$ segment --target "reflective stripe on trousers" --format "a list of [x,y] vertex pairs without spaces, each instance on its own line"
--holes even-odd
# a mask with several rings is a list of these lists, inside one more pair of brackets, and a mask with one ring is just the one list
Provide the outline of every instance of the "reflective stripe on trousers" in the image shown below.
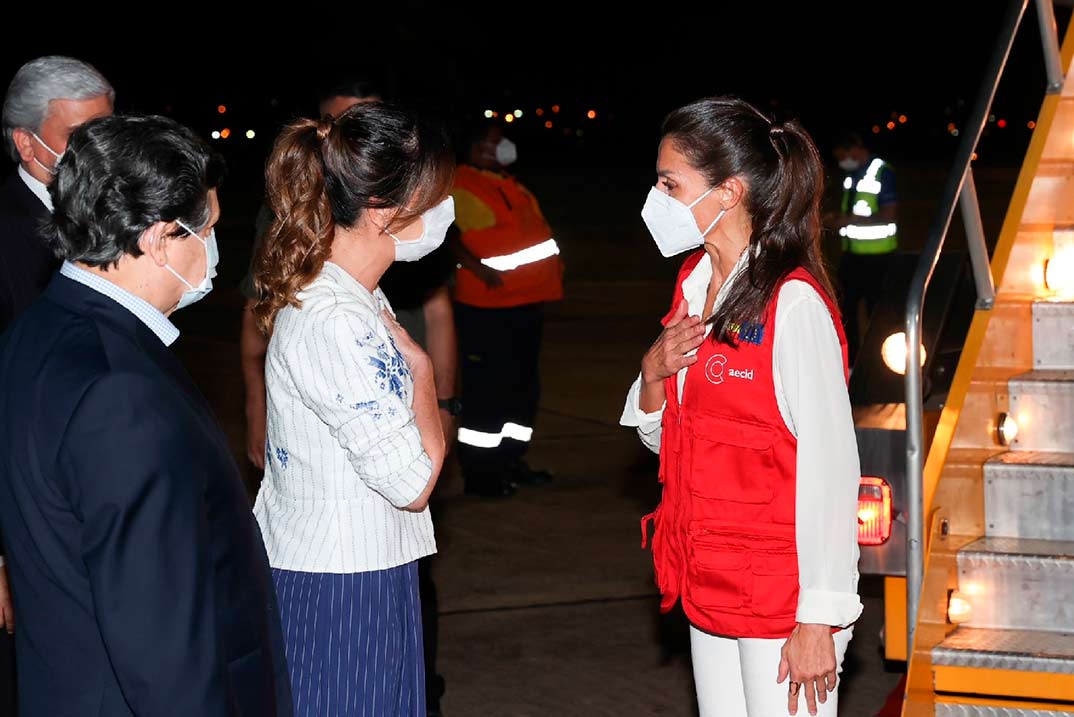
[[460,443],[479,448],[495,448],[500,446],[504,438],[509,438],[523,442],[529,442],[532,438],[533,428],[509,422],[505,424],[499,433],[484,432],[462,427],[458,430],[458,439]]

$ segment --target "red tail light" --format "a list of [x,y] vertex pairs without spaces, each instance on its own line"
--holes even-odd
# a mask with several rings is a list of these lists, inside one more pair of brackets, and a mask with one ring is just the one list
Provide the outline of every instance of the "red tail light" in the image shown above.
[[858,508],[858,541],[860,545],[881,545],[890,539],[892,519],[892,498],[891,489],[887,482],[878,477],[862,477],[859,487]]

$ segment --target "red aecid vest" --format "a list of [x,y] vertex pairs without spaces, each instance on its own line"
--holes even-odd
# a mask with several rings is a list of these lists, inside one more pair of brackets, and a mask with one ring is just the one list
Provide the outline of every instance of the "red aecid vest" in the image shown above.
[[[682,401],[679,396],[676,375],[665,380],[667,403],[663,416],[659,476],[664,488],[657,510],[641,519],[644,548],[650,520],[655,524],[652,546],[657,584],[662,595],[661,611],[669,611],[680,598],[690,623],[705,631],[729,637],[785,638],[794,630],[799,587],[795,531],[796,439],[784,423],[778,408],[772,372],[777,290],[759,323],[739,328],[736,346],[717,343],[710,336],[698,350],[698,362],[687,370]],[[798,267],[783,281],[800,280],[812,285],[828,306],[842,349],[846,373],[847,346],[836,306],[808,271]],[[671,315],[683,299],[682,282],[706,255],[702,250],[688,258],[679,274]]]

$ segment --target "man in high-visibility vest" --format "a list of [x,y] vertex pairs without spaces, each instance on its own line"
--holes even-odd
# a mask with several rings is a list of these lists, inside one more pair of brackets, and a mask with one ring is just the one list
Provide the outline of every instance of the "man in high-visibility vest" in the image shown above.
[[845,173],[840,213],[833,223],[841,238],[843,253],[839,271],[839,279],[842,290],[842,310],[852,367],[861,339],[858,324],[858,306],[864,298],[868,322],[880,298],[890,255],[898,249],[895,172],[887,162],[871,154],[858,133],[846,133],[835,142],[834,153],[840,167]]
[[517,157],[517,150],[497,123],[482,124],[467,138],[468,158],[458,167],[454,191],[457,233],[451,240],[459,262],[454,292],[461,365],[463,404],[458,439],[458,453],[467,493],[489,497],[505,497],[514,493],[516,483],[540,484],[550,479],[548,472],[532,470],[523,460],[533,432],[540,392],[538,365],[545,303],[562,299],[562,265],[557,244],[534,196],[504,168]]

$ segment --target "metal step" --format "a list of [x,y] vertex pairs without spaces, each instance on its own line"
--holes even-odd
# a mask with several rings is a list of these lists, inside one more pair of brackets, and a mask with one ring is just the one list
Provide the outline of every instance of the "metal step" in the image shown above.
[[985,704],[990,701],[1021,707],[1016,701],[1031,702],[1027,707],[1038,707],[1050,702],[1046,708],[1061,710],[1074,706],[1074,633],[1039,630],[991,630],[961,626],[938,645],[932,648],[932,682],[936,692],[946,694],[945,702],[961,702]]
[[985,628],[1007,630],[1033,630],[1074,634],[1074,548],[1074,542],[992,537],[980,539],[962,548],[957,555],[960,594],[973,605],[970,617],[963,625],[970,628]]
[[1074,707],[1068,710],[1061,711],[1049,709],[1024,708],[1009,706],[978,704],[936,703],[934,714],[938,717],[1070,717],[1074,712]]
[[1074,541],[1074,454],[1025,451],[1009,451],[991,459],[984,464],[986,537],[1016,537],[1046,540]]
[[933,684],[940,702],[1041,709],[1064,710],[1074,706],[1074,633],[1062,633],[1037,631],[977,629],[960,626],[940,644],[932,649],[931,657]]
[[1017,436],[1010,446],[1012,450],[1074,453],[1074,370],[1043,369],[1031,371],[1011,378],[1008,382],[1010,413],[1016,419],[1019,428]]
[[1074,302],[1066,301],[1036,301],[1032,306],[1033,326],[1033,345],[1034,367],[1038,369],[1074,369]]
[[1036,631],[976,629],[962,626],[956,630],[931,651],[933,666],[963,667],[1067,675],[1074,675],[1074,633],[1063,633]]

